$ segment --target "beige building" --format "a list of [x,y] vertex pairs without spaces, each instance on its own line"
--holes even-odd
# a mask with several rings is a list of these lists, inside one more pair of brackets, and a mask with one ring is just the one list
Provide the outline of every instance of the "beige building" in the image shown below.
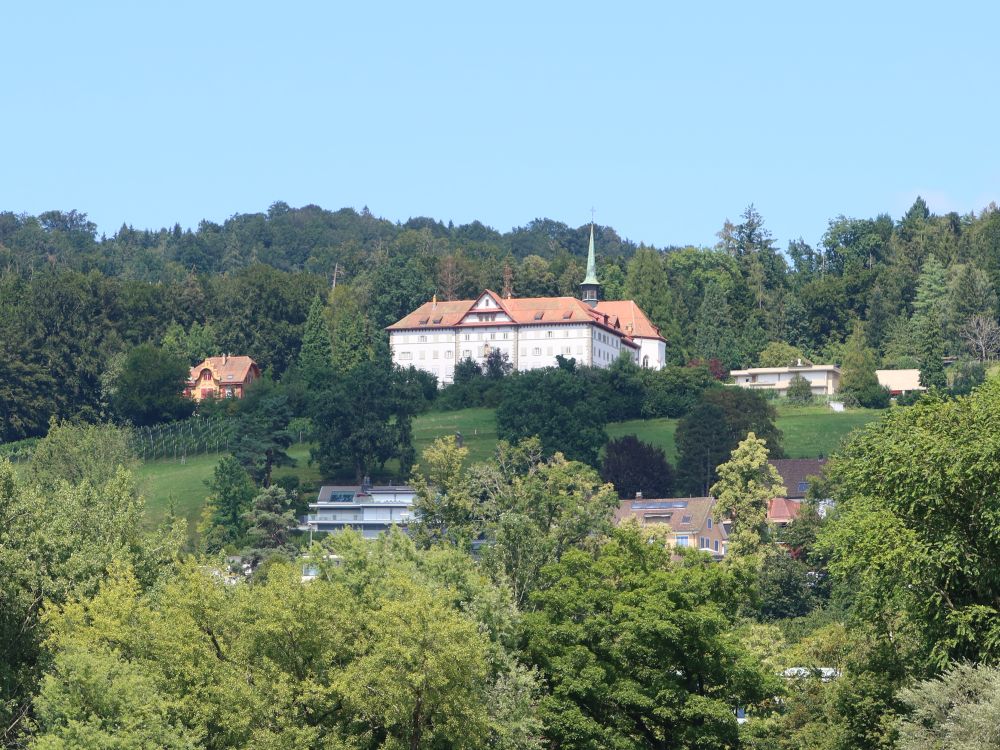
[[719,558],[725,555],[728,543],[728,534],[725,523],[718,523],[712,518],[716,499],[711,497],[654,499],[646,499],[638,496],[634,499],[623,500],[614,515],[617,525],[629,520],[635,520],[640,526],[657,528],[665,533],[667,544],[672,547],[688,547],[695,548]]
[[895,396],[914,391],[920,391],[927,390],[919,384],[920,369],[901,369],[899,370],[876,370],[876,374],[879,384],[889,390],[891,395]]
[[744,370],[734,370],[729,373],[735,385],[754,390],[774,390],[784,396],[792,380],[797,374],[809,381],[813,395],[832,395],[838,391],[840,383],[840,368],[830,363],[829,365],[807,365],[787,367],[752,368]]

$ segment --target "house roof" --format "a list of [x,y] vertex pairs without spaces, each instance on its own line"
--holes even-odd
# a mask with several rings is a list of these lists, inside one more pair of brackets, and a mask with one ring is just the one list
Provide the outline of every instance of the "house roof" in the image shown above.
[[350,494],[353,501],[359,497],[390,494],[395,495],[415,495],[417,491],[410,485],[377,485],[365,488],[361,485],[322,485],[318,493],[317,503],[332,503],[334,494]]
[[207,358],[198,365],[190,369],[189,382],[196,382],[205,368],[211,371],[214,380],[224,383],[244,383],[251,369],[257,367],[256,363],[249,356],[231,356],[225,355]]
[[[632,337],[620,320],[622,312],[627,312],[624,307],[611,310],[601,309],[602,302],[595,308],[591,308],[581,300],[571,297],[503,298],[488,288],[483,294],[490,296],[497,306],[497,310],[506,314],[510,321],[479,321],[462,322],[482,296],[474,300],[428,301],[395,323],[387,326],[387,330],[430,330],[459,327],[503,326],[512,323],[520,325],[546,325],[574,323],[589,323],[596,324],[628,340]],[[628,313],[627,321],[636,329],[639,322],[634,313]],[[655,330],[635,304],[629,301],[649,328]]]
[[[662,523],[668,525],[676,533],[684,533],[697,534],[704,529],[714,507],[716,499],[712,497],[688,498],[646,499],[639,498],[623,500],[615,512],[615,522],[619,524],[630,518],[635,518],[642,524]],[[719,531],[725,536],[724,524],[718,524]]]
[[752,368],[741,370],[731,370],[730,376],[761,374],[780,374],[810,372],[823,372],[832,371],[839,372],[839,367],[834,364],[826,364],[824,365],[817,365],[786,367],[772,367]]
[[792,499],[782,498],[773,498],[768,502],[767,519],[768,523],[787,523],[795,519],[799,516],[801,509],[801,501]]
[[893,393],[900,393],[909,391],[926,390],[920,384],[919,379],[920,373],[920,369],[901,369],[899,370],[876,370],[876,375],[880,385],[887,388]]
[[652,324],[639,306],[633,300],[619,300],[617,301],[602,301],[598,302],[595,309],[599,312],[615,316],[620,322],[625,331],[633,337],[655,339],[665,341],[657,327]]
[[782,482],[786,490],[786,497],[794,499],[805,498],[808,487],[802,487],[809,484],[810,478],[819,476],[828,459],[774,459],[767,462],[776,468],[782,478]]

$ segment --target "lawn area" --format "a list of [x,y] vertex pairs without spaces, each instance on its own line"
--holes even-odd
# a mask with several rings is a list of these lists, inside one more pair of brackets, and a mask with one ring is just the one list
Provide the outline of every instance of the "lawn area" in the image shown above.
[[443,436],[454,435],[457,431],[462,434],[464,446],[469,449],[469,463],[484,461],[493,454],[497,438],[494,410],[487,408],[471,408],[457,411],[436,412],[420,415],[414,419],[414,445],[419,460],[422,451],[436,439]]
[[828,457],[835,452],[847,435],[854,430],[876,419],[884,412],[867,409],[854,409],[840,413],[832,412],[826,404],[803,407],[791,407],[784,405],[778,407],[777,427],[783,432],[783,445],[788,456],[792,458],[805,458]]
[[[141,489],[147,500],[147,523],[151,527],[161,523],[172,506],[174,514],[187,518],[190,538],[194,539],[204,500],[208,493],[205,481],[210,478],[221,454],[206,454],[189,458],[183,463],[173,460],[160,460],[144,463],[137,471]],[[859,409],[837,414],[826,406],[792,407],[783,404],[778,407],[777,425],[784,435],[783,443],[788,456],[800,458],[830,456],[848,433],[879,416],[877,411]],[[493,454],[497,438],[493,409],[474,408],[450,412],[435,412],[418,416],[414,421],[414,443],[418,458],[424,449],[437,438],[461,432],[471,463],[485,460]],[[641,440],[662,447],[672,463],[677,459],[674,438],[677,422],[675,418],[618,422],[608,425],[607,432],[612,439],[633,433]],[[297,466],[278,469],[274,477],[298,476],[302,495],[307,498],[314,496],[323,480],[317,466],[308,466],[309,448],[308,444],[296,444],[288,451],[297,461]],[[395,461],[385,467],[384,478],[400,479]]]
[[[855,409],[841,413],[835,413],[826,405],[793,407],[783,404],[778,407],[777,427],[783,432],[783,447],[790,458],[805,458],[828,457],[833,453],[849,433],[875,419],[881,413],[877,410]],[[677,456],[674,436],[678,419],[654,419],[650,420],[634,420],[609,424],[606,430],[612,439],[627,435],[635,435],[642,441],[653,444],[663,449],[671,463],[676,463]]]
[[[188,535],[191,540],[196,539],[196,529],[204,502],[209,491],[204,481],[211,479],[216,464],[224,454],[212,453],[189,457],[185,461],[162,459],[141,464],[135,473],[142,493],[146,499],[146,525],[153,528],[160,524],[172,509],[174,514],[188,520]],[[314,494],[320,482],[318,469],[308,466],[309,445],[299,444],[290,448],[289,453],[299,464],[295,467],[284,467],[275,471],[275,478],[294,474],[299,476],[303,492]]]

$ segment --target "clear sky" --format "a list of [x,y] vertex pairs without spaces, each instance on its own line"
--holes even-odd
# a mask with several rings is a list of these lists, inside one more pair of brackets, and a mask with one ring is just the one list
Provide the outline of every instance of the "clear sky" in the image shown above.
[[1000,199],[1000,3],[762,2],[454,2],[259,3],[206,1],[194,3],[10,3],[3,11],[0,210],[35,213],[54,208],[84,210],[109,236],[125,221],[139,228],[224,220],[234,213],[263,211],[273,202],[363,208],[395,222],[419,215],[462,223],[478,219],[504,232],[542,216],[582,226],[591,213],[629,239],[656,244],[712,244],[722,223],[754,203],[782,247],[799,235],[815,244],[833,216],[900,215],[920,193],[935,211],[973,211]]

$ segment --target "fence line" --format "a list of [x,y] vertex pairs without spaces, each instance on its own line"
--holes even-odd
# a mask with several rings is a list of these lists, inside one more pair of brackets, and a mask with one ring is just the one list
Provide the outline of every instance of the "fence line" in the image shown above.
[[236,431],[237,419],[208,419],[193,417],[184,421],[145,427],[132,428],[132,447],[137,457],[144,461],[162,459],[183,460],[192,455],[228,451]]

